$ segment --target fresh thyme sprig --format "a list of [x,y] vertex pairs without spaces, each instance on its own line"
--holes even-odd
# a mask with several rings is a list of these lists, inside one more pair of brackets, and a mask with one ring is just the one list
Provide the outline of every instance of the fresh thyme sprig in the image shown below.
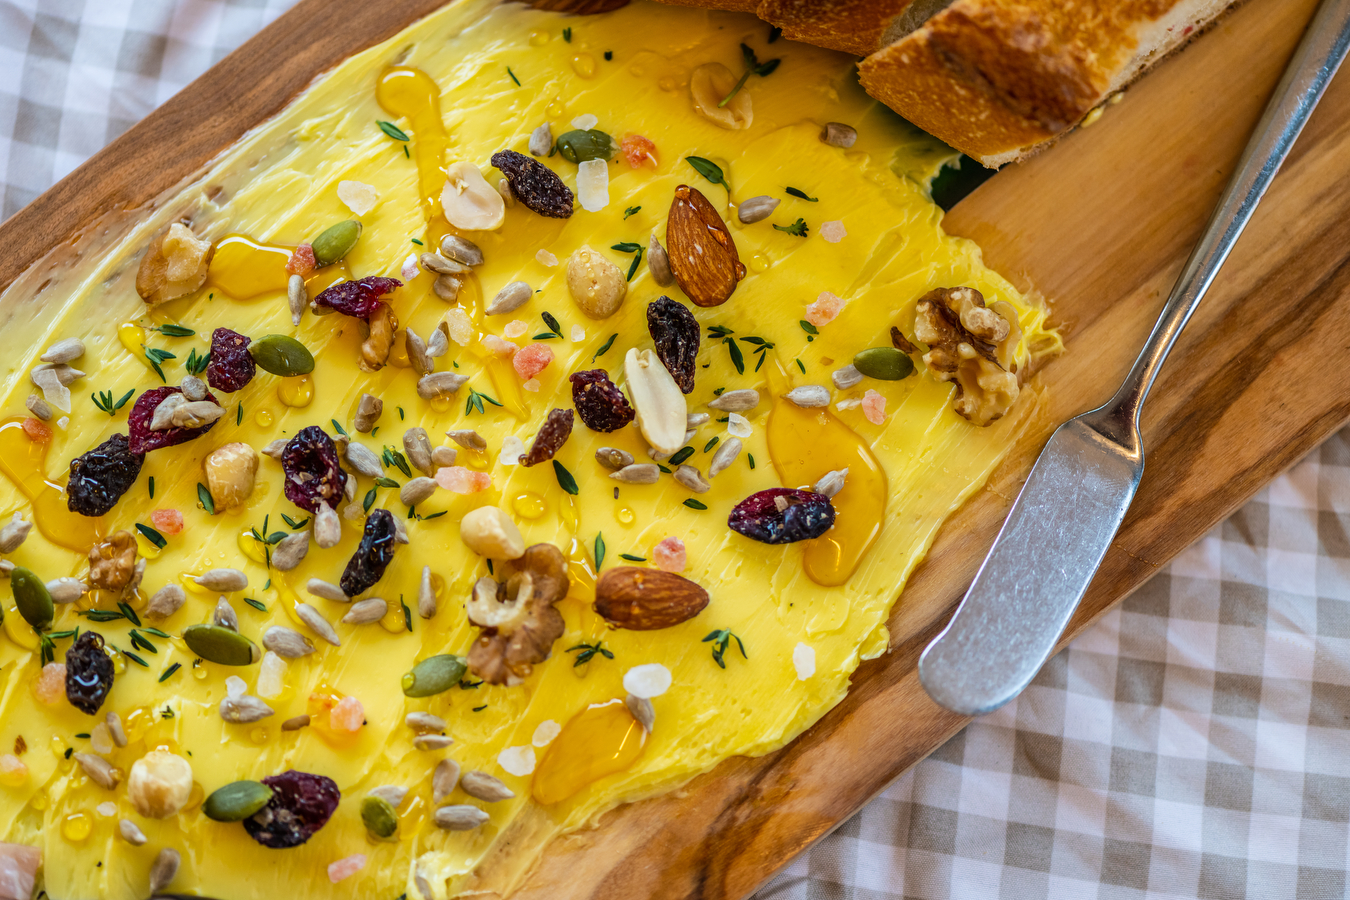
[[759,64],[755,53],[748,45],[741,43],[741,48],[746,68],[745,72],[727,96],[718,104],[718,108],[724,108],[744,86],[751,74],[765,77],[774,72],[782,61],[778,57]]
[[749,660],[742,639],[727,629],[719,629],[712,632],[701,640],[705,643],[712,642],[712,658],[720,668],[725,669],[724,656],[732,640],[735,641],[744,659]]
[[129,390],[119,399],[114,401],[112,391],[100,391],[95,394],[91,394],[96,406],[111,416],[115,415],[130,399],[134,394],[135,388]]
[[614,660],[614,654],[608,649],[603,647],[603,641],[599,640],[592,644],[582,643],[569,648],[566,652],[573,652],[580,651],[574,661],[574,667],[580,666],[588,662],[597,655],[602,656],[607,659]]

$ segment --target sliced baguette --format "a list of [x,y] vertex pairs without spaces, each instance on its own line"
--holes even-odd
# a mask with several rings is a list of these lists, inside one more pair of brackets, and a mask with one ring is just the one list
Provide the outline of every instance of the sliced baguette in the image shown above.
[[760,0],[658,0],[656,1],[668,5],[675,5],[698,8],[713,9],[755,13]]
[[1052,0],[957,0],[909,35],[866,58],[859,66],[864,89],[906,118],[990,167],[1023,159],[1076,125],[1095,107],[1138,76],[1149,65],[1186,42],[1228,8],[1232,0],[1082,0],[1071,5]]
[[759,17],[780,28],[786,38],[862,56],[866,56],[917,28],[928,16],[922,11],[936,3],[943,5],[949,0],[760,0],[756,11]]

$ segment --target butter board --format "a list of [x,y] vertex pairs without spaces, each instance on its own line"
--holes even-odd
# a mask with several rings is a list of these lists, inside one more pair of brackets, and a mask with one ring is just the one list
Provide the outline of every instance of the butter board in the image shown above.
[[[1147,331],[1314,4],[1255,0],[1145,81],[1098,123],[1020,168],[1002,173],[947,217],[948,230],[979,240],[994,268],[1052,298],[1069,331],[1071,353],[1042,372],[1050,403],[983,494],[952,519],[892,617],[893,652],[860,668],[850,697],[803,737],[778,753],[755,760],[732,760],[675,794],[620,809],[602,819],[599,828],[557,841],[518,896],[741,897],[960,727],[963,721],[932,706],[913,675],[917,655],[959,598],[1042,442],[1057,422],[1106,398],[1120,379]],[[1076,632],[1346,419],[1350,406],[1338,367],[1349,345],[1334,302],[1346,293],[1344,214],[1350,200],[1337,178],[1350,160],[1350,136],[1344,127],[1350,92],[1336,84],[1164,372],[1144,417],[1150,461],[1138,501],[1071,631]],[[0,264],[0,285],[8,284],[29,264],[109,214],[148,202],[285,103],[317,73],[434,8],[434,3],[397,2],[374,11],[343,1],[301,4],[1,228],[11,252]]]

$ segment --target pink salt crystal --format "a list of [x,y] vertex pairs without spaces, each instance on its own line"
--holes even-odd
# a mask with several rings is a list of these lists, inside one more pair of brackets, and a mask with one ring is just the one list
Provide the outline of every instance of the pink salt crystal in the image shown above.
[[175,535],[181,532],[184,526],[183,514],[178,509],[157,509],[150,514],[151,525],[163,534]]
[[410,281],[417,277],[421,271],[418,254],[412,253],[404,260],[401,266],[400,272],[402,279],[406,282]]
[[861,403],[864,414],[868,421],[877,425],[883,424],[885,420],[886,398],[876,391],[869,389],[865,393]]
[[0,900],[30,900],[34,889],[36,874],[42,862],[42,855],[39,849],[25,845],[10,843],[0,843]]
[[365,720],[364,708],[360,701],[354,697],[348,696],[340,700],[330,711],[330,726],[334,732],[353,734],[360,730]]
[[686,548],[683,542],[677,537],[669,536],[660,541],[653,549],[653,559],[659,569],[677,574],[685,569],[687,560]]
[[50,705],[55,704],[65,697],[66,666],[62,663],[52,663],[45,664],[34,683],[34,690],[39,700],[45,704]]
[[11,785],[22,784],[28,778],[28,768],[24,762],[13,754],[0,755],[0,784]]
[[527,380],[532,378],[546,368],[553,361],[554,353],[548,345],[541,343],[533,343],[520,350],[513,359],[513,366],[521,378]]
[[479,472],[463,466],[449,466],[438,469],[435,476],[435,481],[444,489],[460,494],[469,494],[488,489],[492,486],[492,476],[485,472]]
[[822,223],[819,230],[821,237],[828,242],[833,243],[838,243],[848,234],[844,225],[839,219]]
[[828,291],[823,291],[817,299],[806,307],[805,318],[811,324],[818,327],[823,326],[833,321],[843,309],[845,301],[841,298]]
[[330,881],[335,884],[356,873],[365,867],[368,858],[363,854],[357,854],[328,864],[327,870]]
[[485,334],[482,339],[483,344],[490,352],[499,357],[512,357],[520,348],[516,344],[491,334]]
[[541,389],[541,382],[536,378],[531,378],[522,383],[522,388],[527,391],[534,392],[539,392]]
[[514,339],[522,336],[528,331],[528,324],[522,320],[513,320],[503,328],[503,334],[508,338]]
[[310,244],[301,244],[292,253],[285,267],[286,271],[290,274],[298,274],[305,276],[316,269],[316,258]]

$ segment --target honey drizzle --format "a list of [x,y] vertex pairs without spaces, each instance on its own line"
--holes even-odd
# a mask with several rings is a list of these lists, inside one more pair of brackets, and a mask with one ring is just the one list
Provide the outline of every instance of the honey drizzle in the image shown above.
[[12,417],[0,422],[0,469],[32,505],[32,520],[41,534],[53,544],[81,553],[87,552],[91,546],[101,540],[105,532],[103,517],[93,518],[69,511],[64,488],[46,477],[45,469],[49,444],[32,441],[22,429],[22,417]]
[[548,805],[565,800],[602,778],[628,769],[641,756],[648,734],[621,700],[616,699],[602,704],[594,704],[570,718],[547,749],[534,774],[532,796],[539,804]]

